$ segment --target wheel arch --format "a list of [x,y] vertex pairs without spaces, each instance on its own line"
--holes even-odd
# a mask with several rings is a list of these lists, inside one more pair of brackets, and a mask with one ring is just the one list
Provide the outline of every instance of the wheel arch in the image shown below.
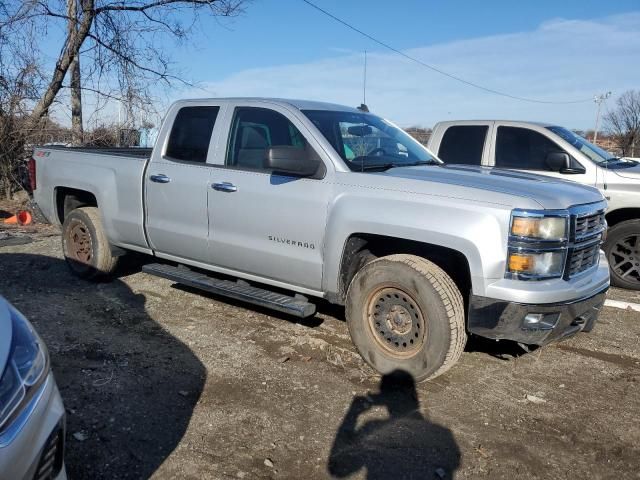
[[56,217],[60,224],[64,223],[65,218],[72,210],[83,207],[89,206],[98,207],[98,202],[96,197],[92,192],[85,190],[68,187],[57,187],[54,189],[55,209]]
[[464,253],[454,249],[440,245],[384,235],[365,233],[353,233],[346,239],[342,253],[339,270],[337,292],[334,299],[337,303],[344,304],[347,290],[351,281],[357,272],[365,265],[374,259],[394,254],[408,254],[427,259],[437,265],[451,277],[461,293],[466,302],[472,287],[471,271],[468,260]]
[[613,226],[624,221],[631,220],[640,219],[640,208],[620,208],[606,213],[605,217],[607,221],[609,228]]

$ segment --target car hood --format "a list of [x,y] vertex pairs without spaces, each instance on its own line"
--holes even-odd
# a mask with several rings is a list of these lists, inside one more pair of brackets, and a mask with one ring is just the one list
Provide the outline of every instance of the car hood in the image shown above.
[[12,335],[12,328],[11,313],[8,302],[1,297],[0,298],[0,377],[4,371],[7,361],[11,345]]
[[571,182],[533,174],[509,170],[461,165],[439,165],[435,166],[399,167],[390,169],[383,173],[392,177],[412,179],[460,186],[511,195],[530,199],[536,202],[546,209],[563,209],[575,205],[598,202],[603,199],[602,195],[597,189]]
[[[636,163],[635,165],[631,166],[625,166],[622,168],[610,168],[606,170],[613,172],[617,175],[621,177],[636,180],[640,180],[640,163]],[[600,168],[606,169],[604,166]]]

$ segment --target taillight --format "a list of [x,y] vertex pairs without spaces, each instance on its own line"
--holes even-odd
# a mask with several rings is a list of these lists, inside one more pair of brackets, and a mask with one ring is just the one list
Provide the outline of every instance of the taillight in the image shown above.
[[34,158],[30,158],[28,162],[28,170],[30,187],[32,192],[35,191],[37,185],[36,180],[36,162]]

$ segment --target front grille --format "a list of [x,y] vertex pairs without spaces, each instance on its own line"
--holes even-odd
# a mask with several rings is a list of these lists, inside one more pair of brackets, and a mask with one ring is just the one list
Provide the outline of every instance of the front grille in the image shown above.
[[576,241],[581,241],[599,234],[603,231],[606,225],[605,216],[605,212],[598,212],[592,214],[576,217],[574,221],[574,233]]
[[598,264],[600,248],[600,243],[598,242],[585,247],[576,247],[570,250],[570,253],[567,270],[569,279],[581,273]]
[[50,480],[56,477],[60,472],[63,466],[64,448],[64,430],[59,424],[51,434],[44,447],[38,467],[34,476],[34,480]]
[[565,270],[565,278],[570,279],[598,265],[600,248],[603,234],[607,227],[603,205],[602,204],[590,211],[586,210],[589,207],[576,207],[571,216],[572,221],[571,236],[572,243],[569,247],[567,262]]

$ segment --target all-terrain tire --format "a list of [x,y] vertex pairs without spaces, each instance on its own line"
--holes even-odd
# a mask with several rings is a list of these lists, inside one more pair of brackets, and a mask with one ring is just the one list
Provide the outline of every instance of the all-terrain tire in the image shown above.
[[90,279],[97,279],[110,275],[116,268],[118,261],[118,257],[112,255],[111,247],[103,227],[98,207],[83,207],[72,210],[64,220],[62,231],[63,250],[66,262],[73,273],[81,278]]
[[[640,220],[635,219],[621,222],[608,229],[606,241],[603,248],[610,266],[610,276],[612,285],[622,288],[634,290],[640,290],[640,264],[640,241]],[[626,276],[623,276],[625,272],[628,272]],[[629,261],[622,263],[626,259]]]
[[347,293],[346,306],[347,323],[353,342],[364,360],[381,374],[387,374],[397,370],[407,371],[417,381],[435,378],[453,366],[462,354],[466,342],[465,315],[462,295],[453,281],[440,267],[421,257],[403,254],[397,254],[376,259],[359,270],[351,282]]

